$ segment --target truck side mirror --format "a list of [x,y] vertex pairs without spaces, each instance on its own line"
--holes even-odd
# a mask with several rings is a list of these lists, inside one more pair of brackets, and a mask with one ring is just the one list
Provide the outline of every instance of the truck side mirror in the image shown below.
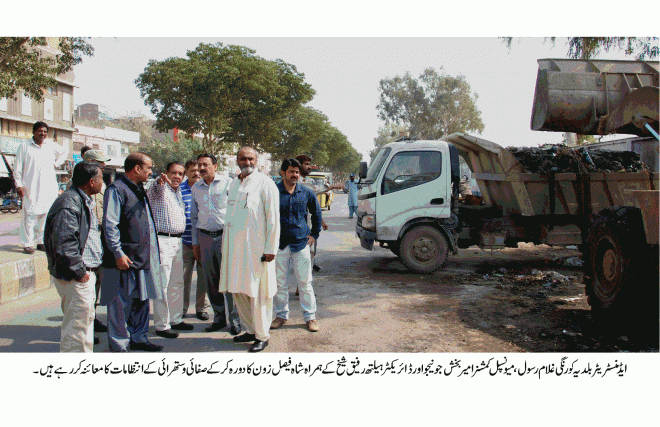
[[360,162],[359,175],[359,176],[361,179],[365,179],[367,175],[367,169],[368,171],[367,163],[365,162]]

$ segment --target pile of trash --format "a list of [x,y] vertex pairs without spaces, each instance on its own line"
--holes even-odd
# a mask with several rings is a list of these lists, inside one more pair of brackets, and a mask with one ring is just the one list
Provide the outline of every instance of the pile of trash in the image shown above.
[[646,165],[641,161],[638,153],[627,151],[612,151],[595,148],[589,148],[585,146],[572,148],[560,145],[548,145],[541,147],[507,147],[523,167],[525,172],[546,175],[553,173],[577,173],[600,172],[636,172],[647,170]]

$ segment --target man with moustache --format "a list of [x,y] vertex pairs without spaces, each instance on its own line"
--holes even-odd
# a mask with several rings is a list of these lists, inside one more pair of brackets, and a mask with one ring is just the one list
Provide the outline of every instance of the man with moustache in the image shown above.
[[206,328],[207,332],[219,331],[227,326],[226,312],[228,314],[231,335],[238,335],[241,329],[238,314],[232,294],[219,291],[220,268],[222,260],[222,244],[227,206],[227,192],[231,179],[215,173],[217,169],[217,160],[213,154],[207,153],[198,156],[197,160],[201,178],[192,188],[191,207],[191,230],[194,256],[196,260],[201,263],[203,278],[214,314],[212,324]]
[[191,188],[200,178],[197,160],[196,158],[187,161],[185,165],[185,174],[187,178],[180,184],[181,194],[185,206],[186,226],[182,237],[183,247],[182,255],[183,257],[183,279],[184,283],[183,298],[183,311],[182,316],[184,318],[189,308],[193,269],[197,271],[195,309],[197,318],[201,320],[209,320],[209,316],[206,311],[209,307],[209,303],[206,288],[203,281],[201,264],[195,260],[192,245],[191,221],[190,217],[191,201]]
[[[282,164],[281,168],[283,179],[277,186],[280,198],[280,214],[281,232],[278,252],[276,260],[277,280],[277,292],[274,298],[275,312],[276,316],[271,325],[271,329],[278,329],[287,322],[289,314],[288,302],[289,298],[288,285],[289,276],[291,270],[299,291],[303,318],[310,332],[317,332],[319,328],[316,318],[316,300],[312,285],[312,263],[310,249],[318,238],[321,231],[322,216],[319,204],[315,195],[309,188],[298,184],[299,173],[301,166],[297,159],[287,159]],[[311,213],[312,230],[308,227],[307,212]]]
[[96,270],[101,264],[103,251],[98,223],[94,208],[94,202],[91,196],[100,192],[103,181],[100,165],[90,162],[80,162],[74,168],[71,187],[63,192],[52,205],[47,216],[45,227],[45,248],[51,280],[62,299],[61,304],[63,315],[61,330],[60,352],[93,352],[94,328]]
[[13,176],[18,197],[22,199],[22,205],[20,229],[20,243],[23,247],[24,254],[33,254],[35,245],[38,250],[45,250],[43,243],[45,223],[47,214],[54,200],[58,197],[59,189],[55,173],[55,167],[59,167],[65,160],[68,154],[68,148],[58,144],[47,138],[49,128],[46,123],[39,121],[33,125],[33,136],[30,141],[22,143],[18,148],[13,167]]
[[279,201],[277,187],[271,178],[256,170],[257,152],[251,147],[242,147],[237,154],[237,164],[242,172],[231,183],[229,191],[221,271],[220,290],[233,293],[244,334],[234,337],[234,342],[241,343],[254,342],[249,349],[250,352],[259,352],[266,348],[269,338],[269,327],[272,317],[273,297],[277,289],[274,261],[280,234]]
[[108,323],[108,340],[111,352],[124,352],[129,350],[156,351],[162,350],[162,346],[153,344],[147,339],[149,314],[149,299],[164,299],[164,277],[160,263],[158,242],[151,207],[143,185],[152,173],[152,160],[148,155],[138,152],[129,154],[124,163],[125,174],[107,187],[104,200],[105,210],[103,222],[104,246],[104,270],[100,305],[107,305]]
[[164,299],[153,300],[154,316],[154,327],[157,335],[166,338],[174,338],[178,336],[177,330],[192,330],[193,326],[182,321],[183,305],[183,280],[182,235],[185,229],[186,220],[180,186],[184,176],[184,166],[179,162],[174,161],[167,164],[167,172],[162,174],[149,188],[147,192],[150,204],[153,208],[153,213],[158,240],[160,259],[165,278]]

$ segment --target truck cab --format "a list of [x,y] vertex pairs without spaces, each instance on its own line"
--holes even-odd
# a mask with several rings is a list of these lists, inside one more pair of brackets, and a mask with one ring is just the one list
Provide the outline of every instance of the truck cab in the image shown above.
[[456,237],[452,231],[457,226],[457,218],[452,212],[452,198],[455,194],[460,176],[457,149],[445,141],[413,140],[403,140],[388,144],[379,151],[370,168],[366,170],[366,163],[361,166],[359,187],[356,232],[363,248],[371,250],[376,241],[399,256],[407,267],[415,271],[430,272],[443,266],[449,251],[456,252]]

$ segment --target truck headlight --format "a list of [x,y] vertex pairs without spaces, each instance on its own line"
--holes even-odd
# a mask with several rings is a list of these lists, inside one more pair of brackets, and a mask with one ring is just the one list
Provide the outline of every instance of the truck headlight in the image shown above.
[[361,224],[364,229],[371,230],[375,230],[375,225],[376,223],[374,214],[370,214],[368,215],[364,215],[361,220]]

